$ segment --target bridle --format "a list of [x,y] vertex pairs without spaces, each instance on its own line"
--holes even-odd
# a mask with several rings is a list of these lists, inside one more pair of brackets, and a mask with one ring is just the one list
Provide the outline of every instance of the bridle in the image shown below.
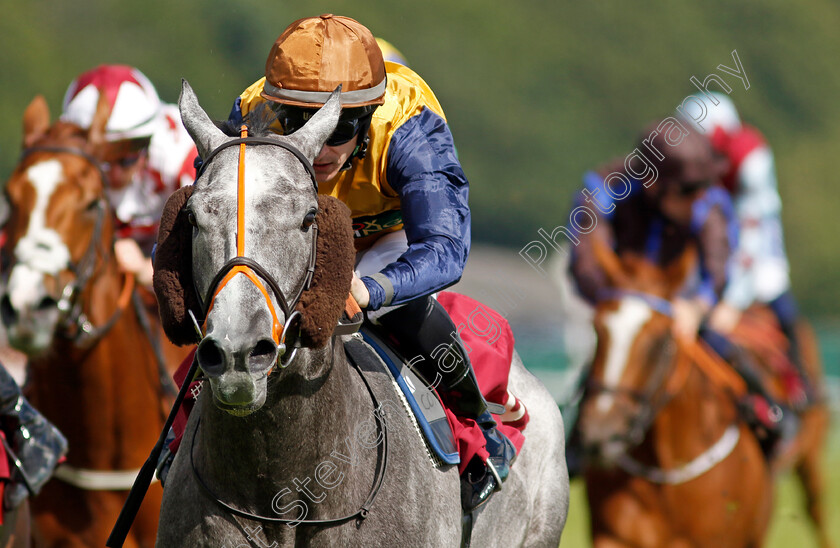
[[[627,434],[617,439],[627,447],[634,447],[640,443],[657,415],[679,392],[687,380],[692,364],[713,383],[728,390],[735,400],[746,392],[745,382],[729,367],[699,342],[678,339],[669,341],[669,348],[661,355],[645,390],[640,392],[628,391],[629,395],[642,407],[642,411],[632,418]],[[679,485],[698,478],[725,460],[734,450],[740,439],[740,428],[736,422],[727,427],[718,440],[693,459],[675,468],[666,469],[645,464],[637,460],[626,450],[615,458],[615,464],[627,473],[657,484]],[[610,290],[599,296],[599,300],[608,300],[630,296],[640,298],[654,310],[669,317],[673,317],[673,310],[670,302],[660,297],[637,291]],[[596,392],[620,392],[591,382],[587,389]],[[678,348],[683,355],[674,355]],[[658,392],[660,397],[653,401]],[[676,364],[670,367],[676,358]]]
[[[62,288],[57,306],[59,313],[56,335],[73,342],[75,346],[86,349],[93,347],[116,323],[122,313],[127,307],[134,288],[134,276],[127,275],[115,310],[106,322],[99,326],[94,326],[85,314],[79,297],[94,275],[97,267],[97,259],[106,255],[101,236],[107,210],[106,201],[102,196],[95,201],[96,215],[91,241],[79,261],[70,263],[67,268],[75,277]],[[107,188],[109,180],[99,160],[81,148],[65,146],[37,146],[24,149],[21,160],[36,152],[45,152],[69,154],[82,158],[95,168],[101,180],[103,190]]]
[[[286,334],[294,318],[301,320],[301,315],[295,308],[304,292],[310,287],[315,267],[317,239],[317,223],[312,224],[312,244],[304,281],[293,299],[288,301],[273,276],[257,262],[245,256],[244,193],[245,148],[247,144],[257,145],[264,144],[278,146],[291,152],[307,170],[317,196],[318,188],[313,167],[300,150],[288,143],[268,138],[249,137],[247,126],[241,125],[241,138],[228,141],[213,149],[203,161],[197,175],[201,175],[208,164],[220,151],[239,144],[237,204],[237,256],[226,262],[213,278],[204,299],[200,299],[200,292],[196,290],[202,309],[204,326],[216,296],[231,279],[238,274],[245,275],[258,289],[266,301],[271,312],[273,321],[273,337],[279,348],[278,365],[283,369],[291,363],[300,347],[299,332],[296,336],[292,352],[288,359],[283,360],[286,344]],[[382,437],[382,456],[378,460],[373,484],[367,498],[356,512],[334,519],[306,519],[294,520],[264,516],[239,509],[221,499],[200,476],[193,458],[195,441],[200,423],[200,418],[196,423],[190,447],[190,464],[194,477],[207,495],[219,505],[234,515],[248,519],[270,523],[325,525],[338,525],[354,519],[363,520],[367,517],[385,479],[388,457],[387,431],[383,417],[384,410],[362,370],[357,363],[356,368],[364,383],[373,403],[378,435]],[[286,318],[286,326],[281,325],[275,313],[270,296],[265,283],[275,296],[279,306]]]
[[[585,389],[588,396],[603,393],[619,396],[623,396],[637,404],[640,410],[631,417],[627,432],[619,437],[619,441],[631,446],[636,446],[641,442],[655,417],[677,394],[687,378],[690,364],[688,360],[676,355],[677,345],[675,341],[669,340],[657,359],[651,374],[641,390],[607,386],[592,379],[587,381]],[[673,317],[673,309],[669,300],[650,294],[637,291],[613,289],[599,293],[598,300],[605,301],[618,299],[630,296],[639,298],[653,310],[667,317]],[[672,367],[675,358],[677,358],[676,364]]]
[[[223,143],[211,151],[203,161],[197,173],[197,179],[201,176],[209,163],[220,151],[239,144],[239,155],[237,177],[237,225],[236,256],[226,262],[213,277],[203,299],[199,290],[195,288],[202,314],[200,335],[206,334],[206,322],[217,296],[229,281],[239,274],[243,275],[258,288],[267,304],[272,317],[272,337],[278,348],[277,364],[282,368],[287,367],[294,359],[300,346],[300,337],[299,330],[294,336],[291,355],[285,357],[287,346],[286,341],[289,328],[295,321],[300,322],[301,314],[295,309],[304,291],[310,288],[315,268],[318,229],[316,222],[311,226],[312,242],[305,279],[292,300],[288,300],[272,275],[256,261],[245,256],[245,153],[246,145],[273,145],[289,151],[297,158],[307,171],[317,196],[318,188],[313,167],[300,150],[288,143],[264,137],[248,136],[248,127],[242,124],[240,138]],[[269,290],[274,296],[287,324],[281,324],[276,314]]]

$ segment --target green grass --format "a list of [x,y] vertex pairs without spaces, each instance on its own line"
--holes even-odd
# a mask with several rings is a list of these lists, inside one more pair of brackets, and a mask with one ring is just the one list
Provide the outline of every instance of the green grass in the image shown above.
[[[794,474],[784,474],[777,482],[775,508],[766,544],[766,548],[818,548],[816,537],[804,507],[802,490]],[[825,460],[825,468],[827,493],[825,511],[831,540],[837,545],[840,541],[840,431],[835,426]],[[572,481],[570,509],[567,524],[562,537],[561,548],[579,548],[591,545],[589,530],[589,517],[583,480]]]

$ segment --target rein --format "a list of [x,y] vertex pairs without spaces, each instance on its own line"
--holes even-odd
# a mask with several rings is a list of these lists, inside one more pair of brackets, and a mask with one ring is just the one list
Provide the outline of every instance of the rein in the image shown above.
[[[285,360],[287,332],[295,319],[300,319],[300,314],[294,311],[304,291],[309,289],[314,273],[316,257],[318,228],[316,223],[311,226],[312,241],[306,274],[303,282],[293,299],[288,300],[272,275],[258,263],[246,256],[245,243],[245,152],[247,144],[257,145],[262,144],[277,146],[291,152],[307,170],[316,193],[318,188],[313,167],[303,153],[291,144],[264,137],[248,137],[248,127],[244,125],[241,128],[241,137],[225,142],[210,152],[199,168],[198,177],[202,174],[209,163],[219,152],[232,146],[239,145],[239,155],[237,175],[237,217],[236,256],[225,263],[212,279],[206,295],[202,300],[200,292],[196,291],[202,311],[202,335],[206,330],[207,318],[215,303],[215,299],[225,286],[238,274],[244,275],[259,290],[266,302],[272,317],[272,337],[278,348],[277,364],[282,368],[288,366],[295,357],[300,346],[299,336],[295,336],[291,355]],[[278,306],[285,316],[285,327],[278,319],[269,290],[274,294]]]

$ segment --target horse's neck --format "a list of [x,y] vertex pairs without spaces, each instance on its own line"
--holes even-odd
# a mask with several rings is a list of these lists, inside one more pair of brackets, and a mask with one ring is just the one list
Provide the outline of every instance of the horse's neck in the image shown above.
[[649,437],[656,459],[662,467],[673,467],[692,460],[719,440],[726,430],[737,419],[734,403],[724,389],[710,381],[696,366],[692,365],[683,386],[673,398],[660,410],[651,427],[652,436]]
[[[90,348],[79,347],[72,341],[57,339],[48,356],[32,361],[32,386],[34,403],[62,429],[73,449],[70,460],[74,466],[97,468],[134,468],[140,466],[162,425],[160,393],[155,357],[146,336],[139,326],[133,304],[129,303],[111,328]],[[91,280],[81,298],[84,312],[94,326],[104,325],[114,314],[123,279],[114,266],[106,266]]]
[[316,485],[319,464],[330,461],[337,467],[330,480],[344,475],[342,493],[352,492],[369,487],[376,461],[377,449],[366,443],[362,436],[375,437],[375,432],[365,429],[365,434],[359,435],[363,423],[373,426],[373,408],[370,396],[356,373],[352,371],[339,342],[334,348],[332,344],[326,350],[306,353],[301,359],[308,360],[303,369],[320,368],[321,374],[308,378],[293,373],[270,383],[266,404],[262,409],[246,417],[235,417],[217,409],[210,400],[210,387],[206,388],[201,404],[201,422],[194,451],[196,466],[205,482],[211,485],[218,495],[239,504],[254,505],[265,513],[271,506],[272,498],[285,487],[291,490],[288,500],[292,500],[302,492],[299,485],[311,480],[309,487],[316,496],[324,490]]

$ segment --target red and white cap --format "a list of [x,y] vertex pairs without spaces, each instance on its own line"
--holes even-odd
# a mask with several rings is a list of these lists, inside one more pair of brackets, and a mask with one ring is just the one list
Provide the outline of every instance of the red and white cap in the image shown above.
[[742,125],[740,118],[734,104],[727,94],[716,92],[710,92],[709,95],[713,96],[717,102],[716,106],[709,97],[703,99],[707,109],[706,117],[698,123],[689,116],[681,117],[690,124],[699,133],[707,135],[711,137],[717,133],[722,133],[726,135],[730,135],[738,131]]
[[99,98],[100,93],[105,93],[112,109],[106,128],[106,138],[110,141],[116,141],[151,137],[158,124],[161,103],[155,88],[145,75],[137,69],[126,65],[102,65],[80,75],[70,85],[65,94],[61,119],[84,128],[90,127]]

